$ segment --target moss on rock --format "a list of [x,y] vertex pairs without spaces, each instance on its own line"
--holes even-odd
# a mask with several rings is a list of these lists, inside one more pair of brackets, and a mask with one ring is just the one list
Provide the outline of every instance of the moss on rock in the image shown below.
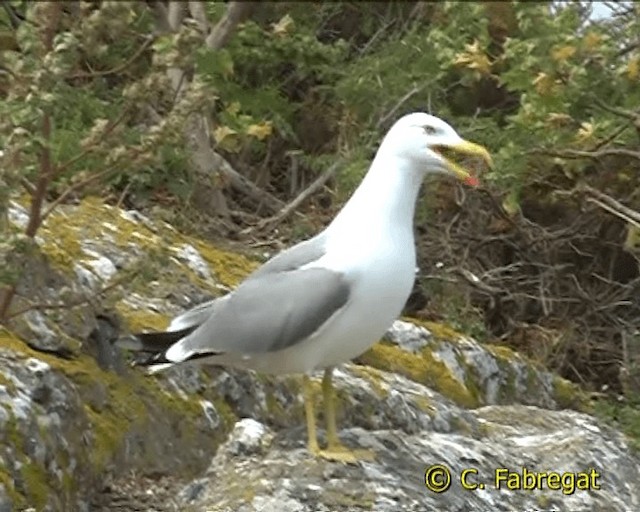
[[426,385],[439,392],[456,403],[468,407],[475,407],[479,404],[477,397],[454,377],[444,363],[436,360],[431,353],[428,347],[416,354],[412,354],[400,348],[385,342],[379,342],[359,358],[360,362],[379,369],[400,374],[415,381]]
[[[104,472],[124,461],[131,446],[128,440],[136,439],[134,450],[140,452],[135,461],[126,463],[142,469],[161,466],[159,459],[178,467],[186,474],[194,474],[203,469],[208,462],[207,453],[211,454],[235,421],[232,410],[223,400],[216,400],[214,404],[222,419],[222,423],[215,433],[202,430],[206,424],[200,396],[183,396],[165,391],[158,380],[134,371],[128,372],[125,376],[102,370],[91,356],[80,355],[71,359],[62,359],[54,355],[35,351],[6,329],[0,331],[0,344],[15,357],[27,359],[34,358],[47,363],[52,370],[68,380],[70,393],[63,434],[70,441],[75,438],[80,441],[62,449],[72,451],[65,454],[57,451],[55,442],[45,430],[41,432],[41,440],[59,463],[60,473],[54,478],[27,456],[24,449],[25,435],[15,418],[9,420],[4,429],[4,440],[14,452],[25,454],[17,466],[3,465],[0,471],[8,476],[5,480],[0,477],[14,504],[26,503],[41,510],[53,495],[57,501],[69,501],[82,485],[86,486],[102,478]],[[166,440],[144,435],[151,429],[164,429],[165,436],[175,436],[176,443],[167,451]],[[24,483],[22,488],[8,485],[15,478]],[[209,444],[203,449],[204,439]]]
[[585,394],[578,385],[558,376],[554,376],[553,381],[554,398],[561,408],[570,408],[586,412],[588,411],[589,407],[587,398]]

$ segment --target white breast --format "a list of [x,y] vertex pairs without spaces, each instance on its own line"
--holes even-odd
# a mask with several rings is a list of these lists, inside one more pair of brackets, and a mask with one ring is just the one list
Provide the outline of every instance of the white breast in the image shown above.
[[[399,230],[388,236],[377,233],[347,241],[336,238],[330,240],[326,256],[311,265],[322,266],[344,273],[351,284],[350,296],[346,305],[337,313],[313,336],[306,341],[281,352],[281,361],[286,360],[287,367],[296,366],[301,372],[340,364],[356,357],[365,351],[381,337],[400,314],[412,289],[415,276],[415,252],[412,233]],[[336,244],[344,244],[337,251]],[[352,249],[345,251],[345,246]]]

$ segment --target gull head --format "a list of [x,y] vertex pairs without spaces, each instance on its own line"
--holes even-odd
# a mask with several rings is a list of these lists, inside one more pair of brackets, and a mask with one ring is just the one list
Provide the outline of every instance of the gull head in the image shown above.
[[465,166],[471,159],[476,158],[482,159],[489,168],[493,165],[489,152],[482,146],[466,140],[459,136],[453,128],[444,121],[434,116],[424,113],[412,113],[400,118],[392,127],[387,134],[383,143],[386,149],[393,152],[395,156],[410,162],[412,168],[419,168],[425,173],[436,173],[450,175],[472,186],[478,185],[478,181],[473,172]]

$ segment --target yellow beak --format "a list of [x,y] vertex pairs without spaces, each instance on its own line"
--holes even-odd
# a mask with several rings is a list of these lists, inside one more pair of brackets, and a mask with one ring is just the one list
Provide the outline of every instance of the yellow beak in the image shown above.
[[464,140],[453,144],[432,146],[432,149],[442,156],[451,172],[460,180],[472,185],[477,185],[478,181],[471,171],[465,168],[447,156],[447,153],[453,153],[457,155],[477,157],[481,158],[490,169],[493,165],[492,159],[487,149],[480,145]]

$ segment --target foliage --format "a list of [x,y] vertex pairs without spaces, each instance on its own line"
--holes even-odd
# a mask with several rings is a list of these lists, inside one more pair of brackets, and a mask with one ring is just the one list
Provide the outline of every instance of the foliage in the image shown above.
[[[624,2],[614,5],[610,18],[593,20],[589,2],[365,3],[259,3],[246,22],[239,24],[223,46],[206,41],[234,3],[202,3],[202,13],[190,10],[197,3],[105,2],[8,2],[0,14],[0,148],[0,224],[2,261],[13,261],[25,239],[5,221],[9,199],[30,200],[33,221],[30,237],[53,206],[90,192],[140,208],[159,200],[185,205],[204,188],[207,202],[220,190],[227,207],[213,210],[239,233],[268,209],[274,214],[312,182],[338,157],[342,164],[327,193],[308,210],[329,216],[358,184],[385,128],[405,112],[425,109],[449,120],[463,136],[490,147],[496,166],[483,177],[486,195],[453,193],[450,185],[431,184],[429,210],[419,212],[419,229],[428,226],[424,251],[453,269],[471,270],[501,292],[461,289],[452,269],[445,278],[456,281],[459,297],[449,297],[438,314],[486,336],[512,341],[523,330],[546,333],[550,355],[563,355],[556,369],[573,378],[600,385],[597,374],[617,388],[618,366],[626,364],[618,341],[635,313],[628,305],[638,288],[638,225],[600,198],[584,195],[585,185],[633,210],[640,207],[637,176],[640,169],[640,85],[639,4]],[[191,138],[195,128],[204,130],[206,145],[256,188],[244,186],[217,168],[204,177]],[[10,288],[19,277],[11,266],[0,273],[0,284]],[[560,295],[550,308],[539,291],[552,289]],[[460,303],[473,315],[466,323],[454,317]],[[436,293],[452,295],[456,286],[432,286]],[[172,26],[168,11],[180,7],[183,15]],[[612,361],[605,372],[596,364],[603,356]],[[587,337],[589,351],[577,344]],[[294,225],[291,234],[305,231]]]
[[619,428],[629,436],[631,446],[636,450],[640,450],[640,401],[638,396],[634,396],[630,401],[624,400],[622,402],[612,399],[600,400],[595,402],[594,409],[597,414],[605,419],[616,427]]

